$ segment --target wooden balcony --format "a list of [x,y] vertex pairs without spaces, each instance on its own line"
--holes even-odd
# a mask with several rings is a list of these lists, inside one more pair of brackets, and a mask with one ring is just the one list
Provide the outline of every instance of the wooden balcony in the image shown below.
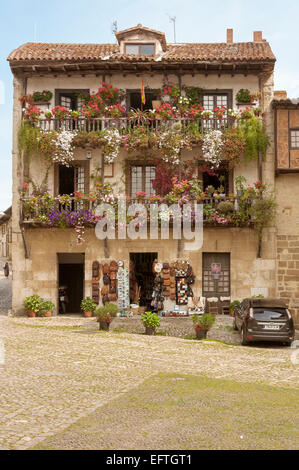
[[[249,211],[250,207],[250,203],[240,202],[240,198],[230,198],[226,196],[221,198],[207,197],[198,203],[203,205],[204,214],[203,215],[203,220],[206,225],[221,226],[247,226],[251,224]],[[43,204],[42,199],[39,205],[33,207],[30,203],[30,198],[22,198],[21,222],[26,225],[51,227],[47,221],[49,214],[55,211],[62,212],[75,216],[78,211],[89,211],[90,214],[94,214],[95,209],[101,202],[93,202],[85,198],[79,201],[72,198],[70,202],[65,204],[60,203],[57,197],[53,202]],[[242,209],[243,219],[238,223],[232,220],[231,222],[224,222],[226,216],[217,210],[221,202],[231,202],[233,210],[229,215],[231,219],[240,212],[240,208],[242,204]],[[149,215],[150,204],[155,204],[148,199],[143,200],[132,198],[128,198],[127,205],[140,203],[146,206]],[[175,203],[161,201],[157,204],[166,204],[168,207]]]
[[[87,132],[98,131],[102,131],[108,129],[118,129],[123,135],[135,127],[139,123],[126,117],[118,118],[119,119],[101,117],[88,119],[83,117],[76,119],[71,118],[59,119],[41,119],[32,123],[44,131],[59,130],[74,131],[79,132],[83,131]],[[177,118],[166,120],[161,119],[149,120],[144,126],[150,131],[163,131],[172,129],[176,130],[177,125],[180,130],[187,128],[189,124],[194,123],[197,125],[199,132],[204,132],[210,130],[223,130],[226,128],[233,127],[235,122],[231,117],[221,119],[213,119],[205,120],[201,119],[195,120],[184,118]]]

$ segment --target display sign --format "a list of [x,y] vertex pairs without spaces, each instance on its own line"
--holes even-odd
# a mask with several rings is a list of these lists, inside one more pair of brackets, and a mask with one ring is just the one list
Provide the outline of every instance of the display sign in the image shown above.
[[219,280],[221,277],[222,272],[221,263],[212,263],[211,266],[211,278],[214,280]]

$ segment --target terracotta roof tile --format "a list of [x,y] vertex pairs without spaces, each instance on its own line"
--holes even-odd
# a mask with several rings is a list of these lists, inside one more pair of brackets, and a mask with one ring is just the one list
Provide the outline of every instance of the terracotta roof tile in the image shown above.
[[163,62],[211,62],[215,61],[226,62],[267,62],[276,60],[268,42],[262,42],[230,43],[200,43],[178,44],[168,44],[165,52],[163,52],[156,56],[146,56],[124,55],[119,55],[119,46],[116,44],[93,44],[35,43],[29,42],[12,51],[8,58],[11,64],[18,63],[27,63],[30,65],[41,63],[67,62],[78,63],[102,60],[106,60],[112,62],[152,62],[156,61]]

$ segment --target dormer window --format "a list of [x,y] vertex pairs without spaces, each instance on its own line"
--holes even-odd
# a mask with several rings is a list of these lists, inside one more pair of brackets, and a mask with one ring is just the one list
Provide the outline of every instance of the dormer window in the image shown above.
[[137,44],[127,43],[125,45],[125,52],[126,54],[139,55],[154,55],[155,53],[155,44],[151,43],[147,44],[141,43]]

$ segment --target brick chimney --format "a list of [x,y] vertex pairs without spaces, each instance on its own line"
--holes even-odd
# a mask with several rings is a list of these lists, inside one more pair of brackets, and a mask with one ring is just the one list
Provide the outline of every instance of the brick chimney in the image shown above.
[[227,43],[233,43],[233,29],[227,29]]
[[274,99],[279,100],[286,100],[287,98],[287,92],[285,91],[274,91]]
[[256,42],[263,42],[262,33],[262,31],[254,31],[253,36],[253,41]]

